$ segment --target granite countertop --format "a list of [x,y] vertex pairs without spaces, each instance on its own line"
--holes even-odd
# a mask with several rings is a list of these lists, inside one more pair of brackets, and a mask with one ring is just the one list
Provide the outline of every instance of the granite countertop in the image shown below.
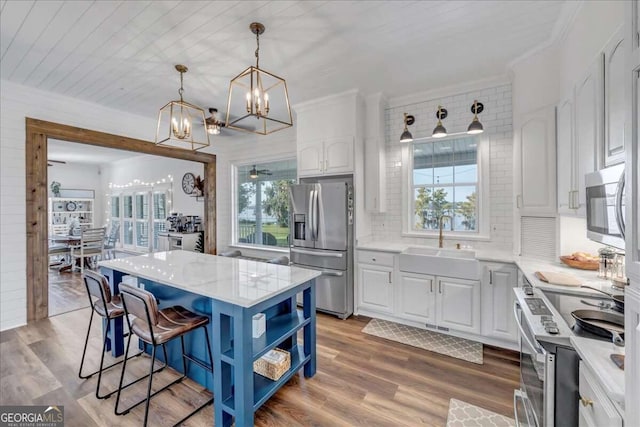
[[624,371],[618,368],[610,358],[610,354],[625,354],[625,347],[619,347],[610,342],[608,342],[573,336],[570,340],[583,362],[595,376],[604,389],[608,397],[624,409],[625,391]]
[[296,286],[306,282],[320,275],[320,271],[243,259],[217,256],[180,250],[174,251],[158,252],[132,257],[121,258],[99,262],[98,266],[111,269],[204,296],[245,307],[251,307]]

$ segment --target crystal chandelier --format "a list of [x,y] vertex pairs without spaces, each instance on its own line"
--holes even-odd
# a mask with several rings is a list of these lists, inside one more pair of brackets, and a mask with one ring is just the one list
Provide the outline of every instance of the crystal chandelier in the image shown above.
[[288,97],[287,85],[285,80],[271,73],[259,68],[259,37],[266,30],[263,24],[255,22],[250,25],[250,29],[256,36],[257,47],[255,52],[256,66],[250,66],[230,81],[226,120],[226,127],[264,135],[293,126],[292,115]]
[[[156,144],[180,148],[188,148],[192,150],[196,150],[210,146],[209,138],[204,125],[205,121],[204,110],[183,100],[183,75],[189,70],[186,66],[179,64],[174,67],[180,74],[180,88],[178,92],[180,96],[180,101],[171,101],[161,108],[159,112],[156,136]],[[194,123],[197,124],[194,128]]]

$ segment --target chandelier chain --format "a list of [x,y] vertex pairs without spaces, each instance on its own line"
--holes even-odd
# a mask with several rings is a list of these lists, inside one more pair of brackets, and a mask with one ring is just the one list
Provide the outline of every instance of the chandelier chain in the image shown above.
[[183,84],[183,76],[184,74],[181,70],[180,75],[180,83],[181,85],[179,90],[178,91],[178,92],[180,96],[180,101],[183,102],[183,91],[184,93]]

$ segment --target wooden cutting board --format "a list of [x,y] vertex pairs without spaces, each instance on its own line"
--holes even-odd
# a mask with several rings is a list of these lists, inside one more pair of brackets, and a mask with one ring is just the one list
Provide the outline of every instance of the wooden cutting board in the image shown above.
[[548,272],[544,272],[538,271],[534,274],[541,280],[550,284],[560,285],[567,286],[581,286],[583,282],[575,277],[575,276],[564,273]]

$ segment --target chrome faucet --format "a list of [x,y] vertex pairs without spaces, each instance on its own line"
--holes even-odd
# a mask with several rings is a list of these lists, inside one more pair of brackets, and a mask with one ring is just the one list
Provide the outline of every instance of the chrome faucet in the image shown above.
[[439,219],[439,248],[443,248],[443,242],[444,238],[443,233],[443,220],[445,217],[452,221],[452,217],[449,215],[441,215]]

